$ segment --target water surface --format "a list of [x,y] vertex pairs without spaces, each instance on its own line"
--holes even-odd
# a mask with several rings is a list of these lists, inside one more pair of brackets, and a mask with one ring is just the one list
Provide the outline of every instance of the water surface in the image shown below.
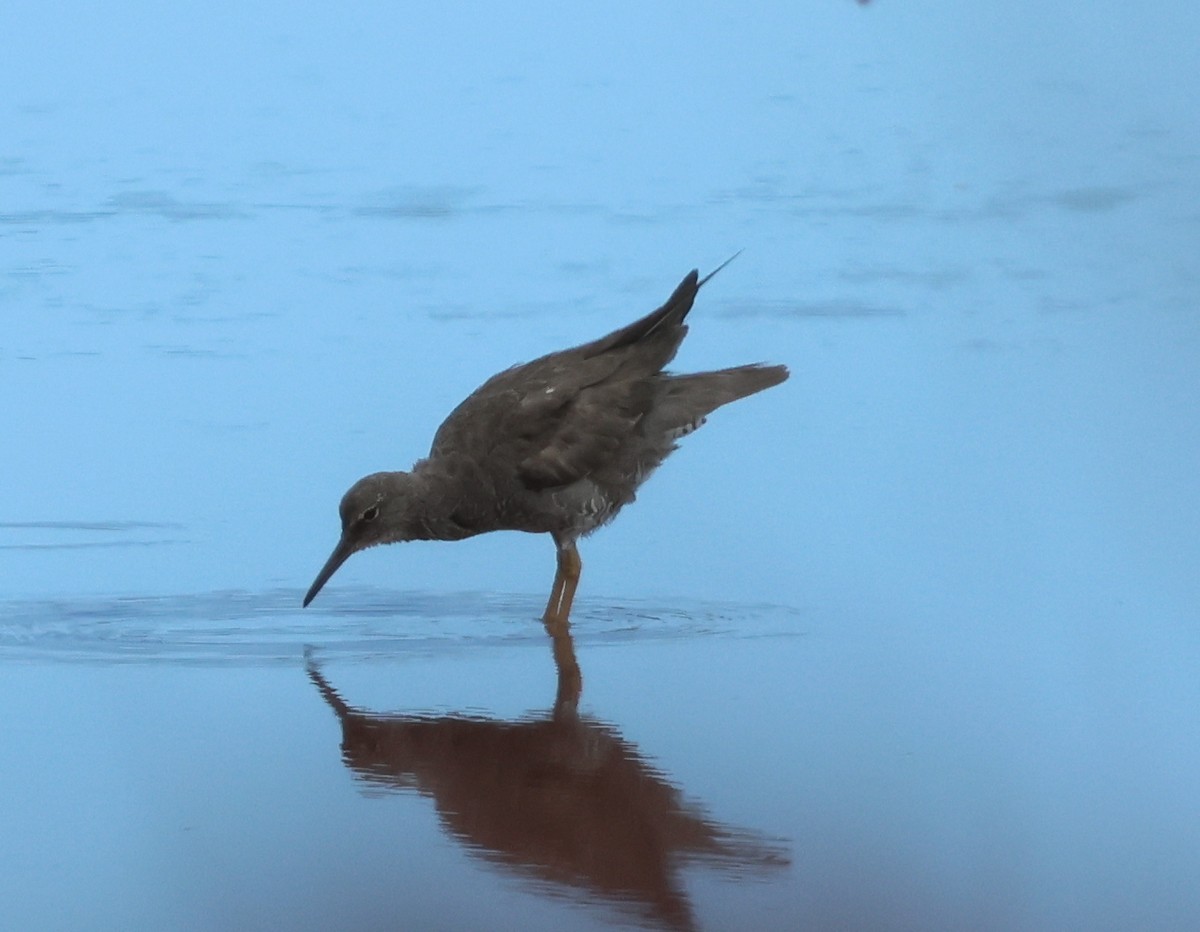
[[[461,928],[1186,929],[1198,912],[1200,587],[1198,154],[1192,6],[977,4],[956,12],[922,3],[618,6],[589,11],[283,6],[158,8],[134,1],[104,8],[8,6],[0,14],[0,413],[0,826],[0,902],[16,927],[54,929]],[[569,654],[537,622],[554,573],[551,541],[519,534],[370,550],[349,562],[307,611],[298,602],[337,536],[336,501],[358,475],[411,464],[459,399],[499,368],[602,334],[659,304],[690,268],[710,269],[739,248],[745,252],[702,290],[677,367],[689,371],[760,360],[789,364],[788,383],[717,413],[662,469],[615,524],[587,540]]]

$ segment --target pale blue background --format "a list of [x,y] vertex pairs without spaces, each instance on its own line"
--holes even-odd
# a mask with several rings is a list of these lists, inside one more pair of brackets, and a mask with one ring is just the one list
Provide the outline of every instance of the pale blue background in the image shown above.
[[[702,926],[747,915],[761,928],[1187,928],[1200,907],[1200,811],[1194,788],[1200,757],[1200,430],[1200,195],[1199,14],[1192,4],[870,3],[532,5],[17,3],[0,7],[0,683],[9,714],[0,729],[0,898],[26,928],[175,928],[387,924],[402,912],[463,928],[498,910],[542,910],[532,927],[614,922],[607,908],[573,910],[497,878],[437,834],[425,802],[403,801],[408,865],[379,878],[380,844],[339,829],[338,812],[369,836],[382,808],[356,795],[336,758],[336,733],[300,669],[300,644],[346,651],[330,674],[365,707],[475,709],[506,717],[546,706],[554,690],[536,616],[554,570],[550,541],[516,534],[376,550],[353,559],[305,614],[297,602],[336,539],[337,498],[361,473],[410,465],[451,407],[493,370],[603,333],[658,304],[688,269],[745,253],[701,292],[679,369],[763,360],[789,364],[789,383],[718,414],[661,471],[617,523],[586,542],[577,631],[588,705],[724,820],[791,839],[791,870],[762,884],[692,880]],[[294,849],[293,830],[262,814],[269,798],[318,815],[298,828],[323,855],[364,870],[358,886],[279,856]],[[361,921],[306,910],[305,898],[372,904]],[[177,847],[182,824],[208,826],[209,855]],[[210,912],[236,876],[249,884],[224,920]],[[215,785],[230,822],[202,801]],[[326,770],[293,757],[299,741]]]

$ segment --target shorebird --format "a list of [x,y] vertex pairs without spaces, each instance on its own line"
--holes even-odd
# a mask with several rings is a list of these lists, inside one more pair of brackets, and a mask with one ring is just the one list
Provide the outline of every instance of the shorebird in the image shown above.
[[637,489],[676,448],[678,440],[697,429],[716,408],[781,383],[789,376],[786,366],[755,364],[699,373],[673,374],[662,369],[672,360],[689,328],[684,322],[700,287],[733,259],[702,278],[691,270],[662,307],[603,338],[511,367],[487,380],[453,410],[435,434],[430,452],[407,472],[377,472],[358,480],[340,500],[341,538],[303,599],[306,607],[350,555],[375,545],[416,540],[458,540],[493,531],[510,530],[551,534],[556,547],[556,573],[543,619],[548,628],[567,625],[582,567],[576,541],[612,520],[635,496]]

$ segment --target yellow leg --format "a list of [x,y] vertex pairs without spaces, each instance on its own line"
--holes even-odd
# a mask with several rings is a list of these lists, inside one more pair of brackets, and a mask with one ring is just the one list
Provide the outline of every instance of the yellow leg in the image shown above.
[[560,540],[556,538],[557,550],[557,565],[555,579],[543,619],[548,629],[553,627],[564,626],[568,623],[569,615],[581,573],[582,563],[573,539],[564,539]]
[[555,576],[550,596],[542,619],[548,628],[556,619],[556,614],[563,590],[565,580],[560,561]]

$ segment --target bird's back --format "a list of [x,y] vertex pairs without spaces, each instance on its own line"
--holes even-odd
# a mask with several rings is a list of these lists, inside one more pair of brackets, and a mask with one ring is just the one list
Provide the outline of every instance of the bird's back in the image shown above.
[[510,368],[489,379],[455,408],[436,433],[427,463],[458,472],[490,490],[491,512],[474,516],[482,529],[569,530],[585,532],[610,518],[633,498],[636,488],[675,447],[675,440],[697,426],[715,407],[782,381],[787,375],[785,368],[749,366],[721,372],[673,376],[661,370],[675,355],[688,329],[684,321],[704,280],[692,270],[663,305],[646,316],[599,339]]
[[[485,455],[496,451],[497,445],[518,447],[525,457],[534,454],[562,428],[571,424],[581,402],[590,410],[602,401],[635,416],[649,399],[637,386],[658,372],[673,358],[688,329],[683,321],[693,304],[700,283],[695,269],[685,277],[666,303],[646,316],[599,339],[508,368],[487,380],[452,411],[434,436],[430,457],[454,454]],[[590,420],[592,434],[601,426]]]

